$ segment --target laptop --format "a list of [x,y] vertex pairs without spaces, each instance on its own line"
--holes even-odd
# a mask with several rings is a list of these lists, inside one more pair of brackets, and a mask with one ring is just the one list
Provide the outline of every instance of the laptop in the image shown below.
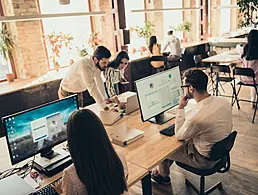
[[15,174],[1,180],[0,181],[0,194],[3,195],[25,195],[29,194],[36,191],[35,190],[34,188],[33,188],[21,178],[17,175]]
[[137,96],[138,95],[134,92],[126,92],[124,93],[119,96],[119,100],[122,102],[126,102],[126,108],[125,110],[121,110],[120,108],[119,112],[125,113],[123,114],[127,115],[139,109],[139,104]]
[[111,138],[111,142],[118,145],[123,147],[128,145],[137,140],[143,137],[144,136],[144,132],[134,128],[128,127],[128,126],[124,124],[121,124],[112,128],[107,131],[109,138]]

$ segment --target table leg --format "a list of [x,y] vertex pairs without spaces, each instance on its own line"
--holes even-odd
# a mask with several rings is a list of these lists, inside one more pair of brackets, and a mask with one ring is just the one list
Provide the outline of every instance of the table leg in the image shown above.
[[143,195],[152,195],[152,186],[151,177],[151,173],[150,173],[147,175],[142,179],[141,178],[142,186],[142,191]]

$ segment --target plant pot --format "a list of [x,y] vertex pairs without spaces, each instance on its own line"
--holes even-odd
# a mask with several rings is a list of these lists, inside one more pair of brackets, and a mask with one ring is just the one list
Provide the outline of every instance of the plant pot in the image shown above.
[[59,71],[60,67],[59,63],[57,62],[55,62],[54,67],[56,71]]
[[9,74],[6,74],[7,81],[9,82],[13,82],[14,80],[14,75],[11,73],[7,73]]

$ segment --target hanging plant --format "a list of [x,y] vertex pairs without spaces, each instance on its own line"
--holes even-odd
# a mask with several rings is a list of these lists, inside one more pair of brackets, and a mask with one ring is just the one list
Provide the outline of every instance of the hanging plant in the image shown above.
[[149,21],[144,21],[144,25],[143,27],[137,26],[136,25],[135,31],[137,32],[138,36],[145,39],[145,40],[147,44],[150,37],[151,37],[154,32],[154,29],[155,25],[154,25]]
[[62,48],[65,47],[69,49],[70,50],[72,49],[70,44],[72,43],[70,42],[74,39],[70,34],[66,34],[62,32],[60,32],[56,34],[55,32],[51,32],[50,34],[46,35],[46,38],[45,38],[49,46],[50,44],[52,51],[52,56],[51,56],[55,69],[58,71],[60,67],[58,60],[60,57],[60,53]]

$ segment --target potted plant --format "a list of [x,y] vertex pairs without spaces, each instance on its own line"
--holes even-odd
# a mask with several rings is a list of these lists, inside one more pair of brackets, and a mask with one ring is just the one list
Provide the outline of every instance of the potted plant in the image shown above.
[[[186,21],[187,22],[184,22],[181,24],[177,26],[175,26],[171,25],[170,28],[171,28],[176,32],[180,32],[189,33],[191,30],[192,24],[190,22]],[[187,38],[185,38],[184,41],[187,42]],[[187,37],[186,35],[185,37]]]
[[97,46],[101,45],[102,42],[103,41],[98,38],[99,34],[99,32],[95,32],[97,33],[92,33],[89,37],[88,42],[89,46],[94,50],[95,50]]
[[[253,23],[251,22],[256,22],[254,21],[253,20],[253,15],[252,15],[254,10],[253,6],[258,6],[258,0],[238,0],[237,3],[237,4],[239,7],[239,12],[240,12],[239,16],[240,18],[238,26],[241,27],[246,27]],[[254,24],[257,25],[257,22]]]
[[87,55],[88,55],[88,50],[87,52],[88,48],[87,48],[83,45],[79,46],[81,47],[76,46],[76,47],[79,57],[83,57]]
[[[8,30],[6,24],[2,25],[2,28],[0,32],[0,50],[2,53],[10,68],[11,61],[10,60],[12,57],[12,52],[14,48],[14,44],[11,33]],[[14,81],[14,76],[11,70],[9,68],[9,73],[6,74],[7,81],[10,82]]]
[[[148,46],[149,39],[152,35],[154,33],[154,29],[155,25],[154,25],[149,21],[144,21],[144,25],[143,27],[137,26],[136,25],[135,31],[137,32],[138,36],[145,39],[146,46],[147,44]],[[141,50],[143,50],[142,48]]]
[[[60,65],[58,61],[58,60],[60,57],[60,52],[63,47],[65,47],[69,49],[70,50],[72,49],[70,44],[73,39],[73,37],[69,34],[67,34],[60,32],[56,34],[55,32],[51,32],[51,33],[47,35],[45,39],[46,39],[47,43],[51,46],[52,52],[52,56],[49,57],[52,58],[52,62],[54,66],[56,71],[57,71],[60,69]],[[71,62],[70,63],[71,65]]]

